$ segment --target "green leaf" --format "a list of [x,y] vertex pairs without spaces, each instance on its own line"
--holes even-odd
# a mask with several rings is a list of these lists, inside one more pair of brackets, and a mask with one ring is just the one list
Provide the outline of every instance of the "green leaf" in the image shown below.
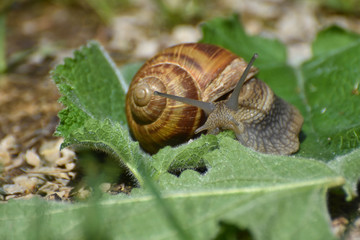
[[226,19],[216,18],[207,22],[202,25],[203,37],[201,42],[209,43],[221,46],[244,58],[248,62],[254,53],[258,53],[259,57],[256,61],[254,65],[258,66],[261,69],[271,67],[275,67],[280,64],[281,66],[286,60],[286,47],[277,40],[267,39],[256,36],[250,36],[246,34],[244,29],[240,23],[237,15],[234,15]]
[[[303,64],[298,74],[300,81],[304,83],[303,95],[306,106],[305,122],[303,130],[307,137],[302,146],[301,155],[315,157],[325,159],[331,159],[338,155],[347,153],[359,147],[360,143],[360,123],[359,119],[360,113],[360,96],[356,92],[360,83],[360,71],[359,67],[360,57],[360,38],[354,39],[346,46],[339,40],[339,33],[338,29],[331,28],[319,34],[323,35],[336,36],[333,38],[327,38],[319,37],[317,41],[314,45],[314,50],[318,46],[338,46],[336,50],[331,50],[315,57],[309,61]],[[354,34],[343,32],[342,40],[353,38]]]
[[101,121],[94,119],[89,119],[83,123],[83,126],[75,130],[68,136],[64,143],[67,145],[80,144],[83,146],[87,146],[93,149],[104,151],[111,155],[121,163],[127,167],[134,176],[141,186],[144,184],[144,179],[147,175],[151,175],[154,173],[151,165],[144,163],[150,161],[150,157],[140,150],[139,144],[137,142],[133,142],[130,138],[127,130],[122,127],[119,123],[114,123],[107,119],[103,121]]
[[346,184],[345,189],[347,193],[348,197],[348,200],[350,200],[354,197],[358,195],[357,185],[360,178],[360,149],[358,149],[346,155],[338,157],[328,163],[329,167],[330,167],[341,175],[345,177],[347,181]]
[[189,168],[194,168],[202,166],[206,166],[203,160],[204,155],[213,150],[218,148],[218,142],[216,136],[212,135],[203,135],[197,140],[187,144],[184,144],[178,147],[174,148],[170,147],[166,147],[160,150],[157,154],[153,156],[153,160],[152,165],[157,171],[157,175],[159,176],[170,171],[179,170]]
[[[326,188],[342,185],[345,180],[322,162],[294,157],[280,157],[273,155],[259,154],[244,147],[238,147],[238,142],[228,137],[219,138],[219,149],[212,152],[205,157],[211,166],[206,174],[202,175],[192,170],[186,170],[178,178],[167,173],[160,177],[158,186],[162,199],[172,210],[185,232],[187,239],[213,239],[220,230],[219,221],[233,224],[244,229],[248,229],[255,239],[334,239],[330,230],[328,213],[326,207]],[[41,202],[35,200],[24,202],[11,201],[6,207],[0,205],[0,227],[7,230],[13,226],[20,226],[17,231],[2,233],[1,237],[5,236],[20,239],[30,233],[35,234],[31,229],[35,226],[46,236],[71,239],[80,239],[92,234],[98,238],[145,239],[183,239],[170,223],[165,213],[152,194],[142,189],[135,189],[130,196],[120,195],[105,198],[98,202],[69,204]]]
[[63,96],[61,102],[67,106],[71,104],[76,108],[82,111],[91,117],[99,119],[105,119],[105,118],[125,124],[126,120],[124,112],[124,106],[125,92],[128,87],[126,82],[108,55],[98,43],[94,42],[90,42],[86,47],[84,47],[79,51],[75,51],[73,59],[67,58],[64,65],[58,65],[52,73],[53,78]]
[[150,158],[141,151],[137,142],[133,142],[130,138],[127,130],[121,125],[125,123],[124,101],[125,103],[125,91],[128,85],[107,54],[99,44],[95,42],[90,42],[87,46],[78,51],[75,51],[73,59],[65,59],[64,65],[60,65],[51,73],[62,95],[61,102],[67,107],[59,113],[60,121],[56,134],[65,138],[62,148],[73,144],[80,145],[104,151],[114,156],[122,164],[126,166],[135,177],[138,182],[143,185],[146,174],[152,175],[152,170],[150,165],[144,163]]
[[[200,214],[193,215],[183,222],[187,222],[196,217],[196,221],[203,224],[193,228],[204,228],[211,232],[215,232],[216,221],[211,224],[204,222],[204,218],[211,218],[215,216],[222,221],[229,222],[243,228],[249,228],[256,239],[321,239],[332,238],[329,230],[326,206],[325,189],[331,186],[340,185],[345,181],[323,163],[313,160],[290,157],[283,157],[260,154],[244,147],[239,147],[236,141],[225,137],[220,142],[219,150],[209,154],[206,159],[212,167],[204,177],[193,171],[185,171],[179,179],[171,178],[166,181],[166,188],[170,189],[173,183],[173,193],[181,191],[179,195],[191,198],[197,198],[201,203],[192,208]],[[307,229],[306,233],[300,233],[303,228]],[[186,206],[193,206],[188,202]],[[194,223],[190,222],[189,227]],[[187,189],[191,193],[186,193]]]
[[331,55],[343,50],[349,47],[349,45],[356,44],[359,40],[359,35],[348,31],[337,26],[332,26],[318,33],[317,37],[313,44],[313,56],[326,55]]

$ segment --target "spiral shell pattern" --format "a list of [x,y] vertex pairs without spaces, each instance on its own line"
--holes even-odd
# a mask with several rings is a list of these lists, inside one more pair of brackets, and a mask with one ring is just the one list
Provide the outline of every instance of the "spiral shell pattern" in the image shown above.
[[[126,98],[126,109],[127,119],[131,134],[140,144],[143,149],[150,153],[155,153],[162,147],[168,145],[177,145],[186,141],[193,137],[195,130],[204,123],[205,119],[203,111],[195,107],[158,96],[153,95],[153,91],[157,91],[174,95],[208,102],[217,100],[222,97],[233,89],[238,81],[247,64],[243,59],[224,49],[213,45],[197,43],[191,43],[177,45],[164,50],[146,62],[136,74],[131,83]],[[252,78],[257,73],[257,69],[253,67],[248,75],[247,80]]]

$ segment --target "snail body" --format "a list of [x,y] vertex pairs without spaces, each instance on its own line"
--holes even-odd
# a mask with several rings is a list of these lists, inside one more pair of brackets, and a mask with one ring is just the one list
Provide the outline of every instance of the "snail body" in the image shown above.
[[303,119],[298,110],[293,106],[276,96],[270,88],[263,82],[254,77],[259,70],[247,64],[243,59],[224,49],[213,45],[197,43],[190,43],[177,45],[166,49],[145,63],[133,79],[126,97],[126,109],[127,119],[131,134],[137,139],[144,150],[153,154],[166,145],[176,145],[184,142],[203,130],[208,130],[208,133],[215,134],[224,129],[232,129],[241,143],[258,151],[267,153],[290,154],[297,151],[299,147],[298,135],[300,131]]

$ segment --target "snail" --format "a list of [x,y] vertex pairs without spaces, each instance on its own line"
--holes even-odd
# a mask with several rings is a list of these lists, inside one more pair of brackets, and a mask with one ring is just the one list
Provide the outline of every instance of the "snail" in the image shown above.
[[286,155],[296,152],[299,148],[299,140],[298,136],[303,122],[303,118],[298,109],[275,95],[269,86],[255,77],[258,71],[252,64],[256,57],[255,55],[248,64],[240,57],[223,48],[214,45],[199,43],[188,43],[173,46],[164,50],[146,62],[135,75],[130,85],[126,98],[126,115],[131,135],[138,141],[143,149],[150,153],[155,153],[161,148],[167,145],[177,145],[186,141],[205,130],[214,135],[221,130],[232,129],[240,143],[259,152]]

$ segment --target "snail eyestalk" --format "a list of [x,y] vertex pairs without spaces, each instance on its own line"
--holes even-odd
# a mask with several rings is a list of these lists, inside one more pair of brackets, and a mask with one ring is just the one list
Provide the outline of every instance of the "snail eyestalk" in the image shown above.
[[242,86],[247,76],[250,69],[258,55],[259,54],[255,53],[248,64],[243,73],[239,81],[234,89],[227,102],[226,101],[226,106],[233,110],[237,111],[239,107],[238,104],[238,99],[240,92]]
[[208,115],[215,110],[215,105],[209,102],[204,102],[193,99],[181,97],[160,92],[154,91],[154,95],[156,95],[171,99],[175,100],[176,101],[182,102],[190,105],[195,106],[201,109]]

